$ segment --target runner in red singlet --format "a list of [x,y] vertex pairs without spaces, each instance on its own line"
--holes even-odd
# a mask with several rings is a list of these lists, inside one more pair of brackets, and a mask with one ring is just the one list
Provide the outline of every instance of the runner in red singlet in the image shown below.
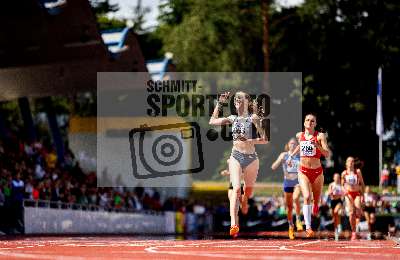
[[346,170],[343,171],[341,177],[342,181],[342,185],[345,189],[345,196],[346,204],[348,211],[349,219],[352,231],[351,240],[357,240],[356,228],[357,220],[361,217],[362,213],[361,205],[362,205],[363,196],[362,196],[365,186],[362,175],[361,170],[354,167],[354,158],[349,156],[346,160]]
[[[328,157],[331,153],[327,143],[326,137],[324,133],[320,133],[315,130],[316,124],[316,116],[312,114],[309,114],[305,116],[304,125],[305,130],[296,134],[299,144],[293,153],[290,154],[290,157],[300,151],[300,164],[298,177],[301,190],[304,198],[303,211],[304,219],[306,227],[306,237],[313,237],[314,233],[311,227],[311,211],[314,215],[318,215],[318,208],[324,181],[323,170],[320,159],[321,155]],[[312,211],[311,199],[314,198],[314,207]]]

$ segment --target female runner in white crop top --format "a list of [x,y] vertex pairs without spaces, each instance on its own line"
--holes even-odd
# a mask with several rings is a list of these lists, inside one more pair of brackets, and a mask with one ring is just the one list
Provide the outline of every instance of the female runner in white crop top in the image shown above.
[[[238,199],[241,195],[241,186],[240,179],[243,171],[244,189],[244,193],[241,200],[242,213],[247,215],[248,207],[247,202],[252,195],[255,182],[258,174],[259,162],[255,149],[255,144],[267,144],[268,142],[261,128],[261,121],[255,110],[255,106],[248,94],[240,91],[235,94],[234,100],[234,104],[237,112],[237,116],[233,115],[219,118],[219,111],[221,104],[228,100],[230,92],[226,92],[220,96],[218,102],[208,124],[213,125],[221,125],[232,124],[233,140],[233,146],[231,156],[229,159],[229,166],[230,178],[233,188],[232,196],[230,198],[230,211],[231,221],[230,236],[237,237],[239,230],[239,224],[236,217]],[[253,138],[252,129],[253,123],[260,137]]]

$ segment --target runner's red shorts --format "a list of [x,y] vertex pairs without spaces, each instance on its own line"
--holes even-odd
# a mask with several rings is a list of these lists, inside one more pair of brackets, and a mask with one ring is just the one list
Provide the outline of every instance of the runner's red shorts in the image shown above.
[[312,169],[313,168],[309,168],[302,166],[300,166],[300,172],[307,176],[308,180],[309,178],[310,183],[314,183],[317,178],[322,174],[323,174],[323,170],[322,166],[318,168]]

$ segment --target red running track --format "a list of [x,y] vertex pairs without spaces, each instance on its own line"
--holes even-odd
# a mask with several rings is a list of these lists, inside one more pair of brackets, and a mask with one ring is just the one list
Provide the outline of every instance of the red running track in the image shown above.
[[380,240],[370,241],[362,240],[354,241],[342,240],[337,242],[331,239],[311,239],[307,240],[269,239],[264,238],[231,240],[227,239],[197,240],[167,240],[150,238],[146,239],[125,236],[122,237],[25,237],[0,241],[0,259],[63,259],[67,260],[84,259],[187,259],[191,260],[208,258],[219,259],[320,259],[336,259],[340,258],[353,259],[400,259],[400,246],[391,240]]

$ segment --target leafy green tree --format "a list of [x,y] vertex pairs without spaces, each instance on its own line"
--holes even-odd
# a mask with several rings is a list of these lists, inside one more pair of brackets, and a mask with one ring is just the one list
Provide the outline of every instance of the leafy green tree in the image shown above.
[[109,0],[90,0],[90,3],[92,7],[92,9],[96,17],[99,30],[105,30],[117,28],[122,28],[126,26],[126,21],[122,19],[112,18],[110,18],[106,15],[111,12],[115,12],[119,10],[119,8],[118,4],[111,4]]
[[126,21],[121,19],[111,18],[109,18],[105,15],[100,15],[97,17],[97,21],[99,28],[100,31],[112,29],[117,29],[126,27]]
[[150,12],[150,8],[148,7],[144,7],[142,6],[142,2],[143,1],[139,0],[138,1],[136,5],[133,9],[133,16],[132,20],[133,24],[132,30],[137,33],[142,33],[145,31],[143,27],[145,20],[144,18],[146,14]]
[[[223,0],[221,1],[198,1],[194,2],[189,6],[180,6],[181,10],[185,11],[182,18],[172,19],[171,14],[167,14],[162,15],[160,30],[164,44],[164,51],[169,51],[173,52],[177,64],[178,70],[185,71],[254,71],[257,67],[257,56],[253,54],[252,50],[259,50],[255,53],[261,54],[259,38],[254,36],[261,33],[261,24],[256,22],[261,19],[259,9],[253,7],[247,10],[241,9],[241,1],[233,1]],[[253,47],[258,44],[257,48]]]

